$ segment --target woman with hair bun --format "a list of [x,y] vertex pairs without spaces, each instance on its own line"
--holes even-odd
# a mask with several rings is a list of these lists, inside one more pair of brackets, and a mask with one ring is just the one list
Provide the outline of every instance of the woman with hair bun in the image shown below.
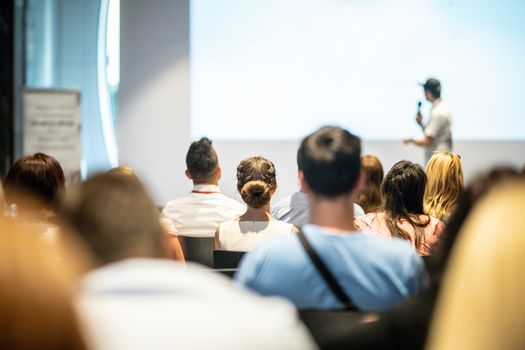
[[275,167],[273,163],[265,158],[261,157],[250,157],[241,161],[237,169],[237,188],[243,200],[247,205],[247,212],[238,218],[220,224],[215,233],[215,243],[216,249],[234,251],[248,251],[261,241],[274,237],[298,231],[293,225],[274,219],[270,213],[270,201],[277,188]]

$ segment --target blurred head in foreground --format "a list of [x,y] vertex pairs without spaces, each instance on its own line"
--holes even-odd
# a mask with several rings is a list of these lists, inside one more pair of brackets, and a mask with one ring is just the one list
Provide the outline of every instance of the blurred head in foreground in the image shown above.
[[56,246],[53,252],[32,232],[12,221],[6,221],[0,219],[0,349],[85,349],[84,343],[79,332],[77,318],[74,311],[72,301],[77,273],[75,269],[75,260],[69,258],[66,264],[63,260],[56,259]]
[[96,175],[69,191],[61,206],[60,215],[66,226],[79,236],[86,244],[93,254],[97,262],[101,265],[132,257],[162,257],[162,249],[161,245],[162,231],[158,210],[137,178],[117,172]]
[[429,349],[525,349],[525,334],[523,330],[525,280],[521,277],[525,259],[525,182],[514,180],[496,187],[476,206],[464,225],[452,253],[439,298],[429,341]]

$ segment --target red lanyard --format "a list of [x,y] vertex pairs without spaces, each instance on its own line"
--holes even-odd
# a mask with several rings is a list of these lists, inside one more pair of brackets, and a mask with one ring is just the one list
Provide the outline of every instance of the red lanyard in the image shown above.
[[216,194],[221,192],[215,191],[204,191],[192,190],[191,193],[206,194]]

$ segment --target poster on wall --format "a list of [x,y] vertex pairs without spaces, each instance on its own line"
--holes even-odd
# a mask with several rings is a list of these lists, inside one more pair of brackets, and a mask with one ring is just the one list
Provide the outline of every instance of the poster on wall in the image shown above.
[[23,93],[23,154],[30,154],[41,152],[52,156],[58,160],[64,171],[66,184],[76,183],[80,181],[82,155],[81,144],[80,90],[53,89],[40,89],[24,88]]

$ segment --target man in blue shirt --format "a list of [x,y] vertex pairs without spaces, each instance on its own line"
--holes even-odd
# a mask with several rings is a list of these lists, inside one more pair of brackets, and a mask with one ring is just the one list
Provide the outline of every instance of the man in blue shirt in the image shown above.
[[[360,139],[343,128],[327,126],[306,137],[302,142],[299,150],[298,159],[304,174],[301,184],[307,188],[310,205],[310,223],[302,228],[304,235],[355,306],[362,311],[377,311],[386,309],[424,288],[426,277],[423,262],[408,242],[396,239],[387,239],[356,231],[353,224],[353,204],[364,181],[360,173],[360,158],[361,148]],[[264,295],[277,295],[289,298],[299,309],[336,309],[344,307],[312,262],[295,234],[270,240],[259,245],[242,260],[239,271],[235,277],[236,281]]]

